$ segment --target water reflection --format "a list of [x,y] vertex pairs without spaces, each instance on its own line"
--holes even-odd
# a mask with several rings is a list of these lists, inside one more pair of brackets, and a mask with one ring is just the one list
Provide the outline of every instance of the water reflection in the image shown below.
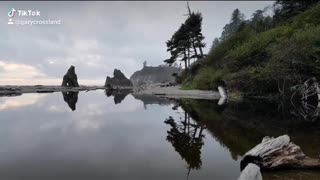
[[0,97],[13,97],[20,96],[23,94],[21,93],[11,92],[13,93],[2,93],[1,92]]
[[221,109],[215,102],[209,101],[185,100],[180,100],[179,103],[184,110],[196,121],[199,121],[205,124],[209,132],[224,146],[230,151],[232,157],[236,160],[261,141],[264,136],[278,136],[283,134],[287,134],[291,137],[292,141],[301,146],[307,155],[314,157],[318,156],[320,148],[320,141],[318,137],[320,136],[320,122],[308,122],[300,119],[296,119],[289,114],[281,111],[277,104],[271,102],[255,101],[250,100],[246,101],[230,103],[225,108]]
[[105,92],[105,94],[107,97],[114,96],[114,102],[115,104],[119,104],[125,99],[127,95],[131,93],[131,90],[130,89],[114,90],[110,90],[106,89]]
[[148,104],[149,105],[158,104],[156,105],[166,106],[170,105],[176,102],[167,98],[163,98],[152,95],[146,95],[136,94],[132,94],[135,99],[142,101],[144,105],[144,109],[147,109]]
[[181,157],[181,158],[185,160],[188,165],[187,170],[188,168],[188,176],[192,169],[200,169],[202,164],[201,157],[201,149],[204,144],[203,138],[204,138],[203,132],[204,126],[192,121],[187,112],[184,115],[183,121],[176,122],[176,120],[171,116],[164,121],[164,123],[170,125],[171,129],[167,133],[167,141],[171,143],[175,150]]
[[62,92],[63,98],[64,100],[68,105],[72,111],[75,111],[76,109],[76,104],[78,100],[78,96],[79,92],[73,92],[69,91],[71,92]]
[[[78,94],[67,93],[63,94],[63,98],[72,110],[77,108],[77,113],[72,113],[61,98],[61,93],[43,94],[28,94],[17,97],[0,98],[2,110],[1,111],[0,142],[2,149],[0,153],[0,178],[7,179],[18,179],[22,177],[33,179],[177,179],[185,179],[186,173],[192,180],[209,179],[217,179],[222,180],[237,179],[240,173],[240,161],[241,156],[261,141],[264,136],[276,136],[284,134],[288,134],[295,143],[299,145],[308,156],[317,157],[320,151],[320,122],[308,122],[287,116],[287,111],[280,111],[278,104],[269,102],[256,101],[231,102],[221,107],[214,101],[182,99],[177,101],[149,96],[124,95],[114,94],[108,95],[115,98],[105,98],[105,91],[94,91],[80,94],[81,101],[78,101]],[[264,173],[264,179],[278,179],[287,180],[294,177],[297,171],[282,173]],[[300,179],[316,180],[320,178],[320,173],[309,172],[303,175],[299,171]]]
[[9,96],[1,97],[0,100],[0,111],[13,110],[18,109],[24,107],[31,106],[39,102],[42,98],[46,96],[45,94],[40,94],[42,95],[35,96],[31,94],[19,94],[21,95],[13,96]]

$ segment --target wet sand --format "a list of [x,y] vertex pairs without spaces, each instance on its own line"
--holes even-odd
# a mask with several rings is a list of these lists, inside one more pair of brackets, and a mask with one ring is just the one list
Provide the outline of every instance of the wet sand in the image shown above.
[[51,86],[36,85],[34,86],[15,86],[8,85],[4,86],[0,86],[0,96],[4,96],[17,95],[27,93],[43,93],[62,92],[71,92],[84,91],[88,91],[100,89],[105,89],[104,86],[89,86],[71,87]]

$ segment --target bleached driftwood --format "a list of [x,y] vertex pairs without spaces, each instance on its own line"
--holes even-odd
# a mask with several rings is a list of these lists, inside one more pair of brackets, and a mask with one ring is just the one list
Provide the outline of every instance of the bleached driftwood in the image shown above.
[[262,176],[260,170],[260,168],[256,165],[251,163],[250,162],[242,172],[239,177],[238,180],[262,180]]
[[300,147],[290,141],[289,135],[284,135],[277,138],[273,138],[267,137],[263,138],[262,142],[246,153],[241,161],[241,169],[245,168],[248,163],[253,163],[257,165],[262,169],[267,170],[279,169],[284,168],[291,168],[314,169],[320,169],[320,163],[319,159],[314,159],[309,157],[304,154]]
[[223,87],[222,86],[218,86],[218,90],[221,97],[222,98],[227,98],[227,96],[225,91]]
[[218,102],[218,105],[222,105],[226,102],[227,98],[226,92],[225,91],[223,87],[222,86],[218,86],[218,91],[220,95],[220,98]]

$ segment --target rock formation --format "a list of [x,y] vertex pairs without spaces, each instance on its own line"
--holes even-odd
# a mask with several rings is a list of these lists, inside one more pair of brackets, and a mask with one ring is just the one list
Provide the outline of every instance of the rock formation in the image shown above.
[[66,74],[64,75],[62,85],[64,87],[79,87],[79,86],[76,73],[75,72],[75,67],[73,66],[71,66],[68,70]]
[[133,86],[132,82],[119,70],[117,69],[115,69],[113,73],[114,78],[113,76],[112,78],[108,76],[107,76],[105,84],[105,88],[106,87],[109,89],[114,89],[120,87],[132,88]]
[[177,67],[169,66],[159,66],[155,67],[149,66],[144,66],[143,69],[140,70],[135,72],[130,78],[130,79],[134,86],[139,86],[143,84],[147,84],[164,83],[171,82],[175,81],[175,76],[174,78],[173,74],[179,74],[181,71],[181,69]]

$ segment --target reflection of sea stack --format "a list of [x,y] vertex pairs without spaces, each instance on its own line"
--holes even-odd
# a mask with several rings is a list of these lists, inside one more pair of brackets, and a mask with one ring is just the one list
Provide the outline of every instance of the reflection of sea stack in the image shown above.
[[79,87],[78,81],[77,80],[77,76],[75,72],[75,67],[73,66],[71,66],[68,70],[66,74],[64,75],[63,79],[62,86],[67,87]]
[[79,92],[62,92],[62,93],[65,103],[66,101],[72,111],[76,110],[76,105],[78,98],[78,96]]
[[114,96],[114,103],[116,104],[120,104],[131,91],[132,90],[128,89],[116,90],[112,91],[108,89],[106,89],[105,93],[107,97]]

